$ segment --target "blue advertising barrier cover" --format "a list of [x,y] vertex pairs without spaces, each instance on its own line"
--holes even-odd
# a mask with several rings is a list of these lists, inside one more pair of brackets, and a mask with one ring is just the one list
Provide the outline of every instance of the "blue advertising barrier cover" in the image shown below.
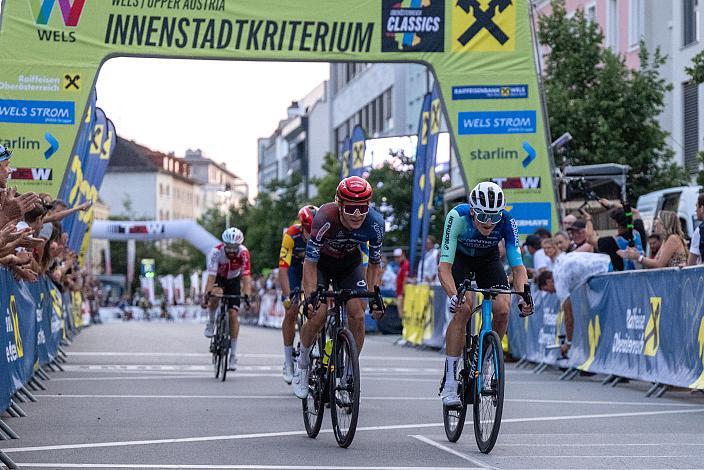
[[[9,353],[7,338],[6,334],[0,334],[0,347],[6,354],[0,354],[0,410],[5,410],[10,406],[11,388],[8,357]],[[0,331],[7,331],[6,314],[9,310],[9,295],[0,295]],[[10,282],[12,282],[12,278],[7,270],[0,268],[0,293],[8,293],[10,289]]]
[[558,295],[539,291],[533,283],[531,287],[535,308],[535,313],[529,317],[521,318],[518,314],[518,297],[514,296],[510,312],[510,318],[508,332],[510,349],[513,356],[519,358],[524,358],[531,362],[544,363],[555,365],[560,361],[559,337],[562,333],[563,316]]
[[0,346],[5,352],[0,359],[0,411],[7,409],[12,395],[32,378],[36,364],[43,365],[56,358],[62,335],[62,316],[66,317],[62,311],[62,296],[50,280],[45,276],[33,283],[15,280],[11,272],[4,268],[0,268],[0,328],[5,334],[0,335]]
[[569,362],[571,366],[597,373],[612,374],[628,378],[677,386],[704,389],[704,267],[689,269],[662,269],[651,271],[633,271],[595,276],[571,294],[574,313],[574,335]]
[[37,329],[35,301],[30,291],[29,284],[23,281],[18,282],[13,280],[10,284],[8,307],[5,318],[6,324],[6,335],[8,344],[7,351],[11,383],[11,392],[13,393],[20,388],[31,379],[36,358]]

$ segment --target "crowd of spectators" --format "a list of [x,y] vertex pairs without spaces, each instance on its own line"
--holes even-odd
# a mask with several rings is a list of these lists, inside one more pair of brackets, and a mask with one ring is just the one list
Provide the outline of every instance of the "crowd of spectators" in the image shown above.
[[81,268],[78,262],[78,255],[68,248],[68,234],[62,232],[60,221],[72,213],[88,209],[92,204],[85,203],[69,209],[66,203],[47,194],[28,192],[20,194],[15,187],[7,187],[13,170],[10,166],[12,153],[0,144],[0,268],[8,269],[17,281],[36,282],[40,276],[47,275],[60,292],[81,292],[88,308],[97,310],[96,293],[99,285],[86,268]]
[[[584,210],[563,217],[562,230],[552,234],[544,229],[539,229],[527,237],[523,245],[523,256],[529,275],[535,282],[542,293],[553,294],[557,293],[556,285],[561,272],[555,269],[561,260],[574,264],[580,262],[578,257],[564,258],[571,253],[601,253],[609,256],[608,271],[620,271],[669,267],[682,267],[701,263],[704,246],[702,234],[704,223],[694,230],[690,244],[686,238],[677,213],[662,209],[653,220],[651,233],[647,233],[641,214],[633,208],[631,221],[621,204],[599,199],[599,205],[606,211],[616,227],[615,235],[600,236],[594,228],[591,215]],[[573,333],[572,308],[569,296],[563,300],[566,342],[562,347],[563,355],[568,352]],[[697,218],[704,221],[704,194],[697,200]]]

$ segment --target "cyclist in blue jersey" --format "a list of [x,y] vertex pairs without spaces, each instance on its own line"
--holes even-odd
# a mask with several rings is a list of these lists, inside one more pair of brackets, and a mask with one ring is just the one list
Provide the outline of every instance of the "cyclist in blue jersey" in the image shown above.
[[[466,325],[470,318],[472,306],[470,296],[463,302],[457,296],[457,288],[465,278],[474,275],[479,288],[510,287],[500,256],[499,245],[504,243],[507,260],[512,270],[514,291],[522,292],[528,281],[527,272],[522,260],[516,222],[505,209],[505,199],[502,189],[494,182],[481,182],[470,192],[468,204],[461,204],[452,209],[447,215],[444,227],[438,275],[443,288],[449,297],[449,309],[453,316],[446,333],[446,379],[441,395],[445,406],[460,406],[456,379],[457,369],[464,346]],[[510,295],[498,295],[493,304],[492,329],[502,337],[507,331]],[[532,314],[533,307],[521,299],[518,306],[524,314]]]

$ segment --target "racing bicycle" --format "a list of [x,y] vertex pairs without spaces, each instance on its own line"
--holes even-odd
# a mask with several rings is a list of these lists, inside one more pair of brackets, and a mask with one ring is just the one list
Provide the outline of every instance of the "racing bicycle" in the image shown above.
[[[500,427],[503,407],[505,378],[502,344],[498,334],[491,329],[492,321],[492,302],[499,295],[504,294],[521,296],[528,305],[533,305],[529,284],[524,286],[524,292],[517,292],[503,288],[480,289],[472,287],[471,279],[465,279],[458,289],[457,297],[462,303],[468,292],[480,293],[483,297],[482,303],[474,308],[466,327],[466,340],[462,355],[461,369],[458,374],[457,380],[460,405],[455,407],[443,406],[443,418],[446,435],[450,442],[456,442],[462,434],[468,405],[472,404],[475,437],[479,450],[483,453],[490,453],[496,442]],[[473,335],[471,329],[471,319],[473,315],[481,310],[481,329],[478,335]],[[444,375],[440,389],[442,391],[446,379]]]
[[330,404],[332,425],[335,438],[339,446],[345,448],[352,443],[356,429],[359,410],[360,392],[360,373],[357,345],[351,332],[347,327],[347,319],[346,302],[354,298],[370,298],[370,309],[385,312],[385,306],[378,286],[372,291],[361,291],[346,289],[329,291],[321,285],[311,300],[315,312],[328,297],[333,299],[333,306],[327,312],[326,325],[317,336],[315,345],[311,353],[308,396],[302,403],[304,423],[308,436],[314,438],[319,434],[326,403]]
[[214,367],[215,378],[224,382],[226,379],[231,344],[230,339],[230,323],[227,300],[244,300],[246,304],[248,301],[247,297],[238,295],[210,294],[210,296],[220,299],[220,306],[216,322],[214,335],[211,339],[210,348],[212,355],[212,363]]

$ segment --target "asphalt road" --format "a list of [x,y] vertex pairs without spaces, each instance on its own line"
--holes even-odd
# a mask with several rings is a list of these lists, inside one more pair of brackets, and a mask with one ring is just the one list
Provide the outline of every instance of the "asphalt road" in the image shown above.
[[81,333],[70,348],[65,372],[52,373],[45,392],[36,393],[39,402],[22,405],[29,417],[5,419],[22,439],[0,443],[0,447],[24,469],[49,468],[192,468],[196,469],[373,468],[543,468],[547,469],[610,468],[704,468],[704,397],[674,391],[659,399],[643,398],[648,384],[633,383],[612,388],[601,387],[599,377],[579,378],[571,382],[558,382],[559,371],[548,371],[540,375],[508,365],[504,417],[498,442],[490,456],[478,453],[470,422],[458,444],[447,443],[442,425],[441,404],[437,392],[444,359],[436,352],[394,346],[395,337],[369,335],[362,354],[362,402],[357,433],[351,448],[339,449],[330,430],[329,413],[325,418],[321,434],[314,441],[305,435],[300,402],[281,378],[281,336],[278,330],[242,327],[239,348],[240,368],[223,383],[212,378],[207,339],[203,338],[200,323],[113,323],[90,327]]

